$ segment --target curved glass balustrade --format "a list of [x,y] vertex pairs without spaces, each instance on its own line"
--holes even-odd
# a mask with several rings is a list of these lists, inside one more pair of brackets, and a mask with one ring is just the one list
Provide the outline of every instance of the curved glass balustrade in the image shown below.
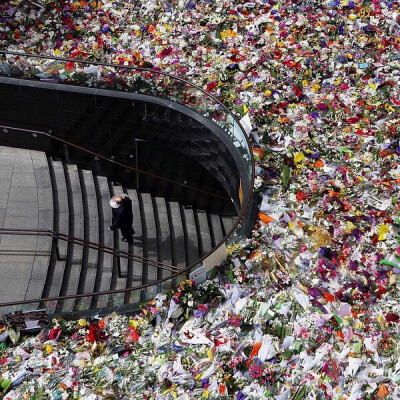
[[[195,263],[180,271],[161,280],[132,288],[95,293],[66,296],[48,299],[35,299],[5,304],[0,304],[0,314],[13,310],[27,310],[39,307],[47,309],[49,313],[56,313],[63,308],[63,302],[73,301],[76,305],[73,309],[79,314],[84,312],[90,314],[105,313],[114,310],[122,312],[134,311],[137,307],[138,303],[148,301],[159,292],[172,289],[173,283],[187,278],[189,273],[197,269],[208,256],[225,242],[232,242],[241,238],[239,227],[242,221],[249,216],[254,178],[254,167],[251,147],[245,131],[232,112],[225,107],[219,100],[201,88],[180,78],[162,72],[140,68],[68,59],[29,55],[0,51],[0,75],[10,77],[41,81],[124,91],[171,101],[182,105],[194,111],[208,122],[216,125],[223,131],[225,136],[241,155],[241,171],[246,171],[246,182],[241,181],[239,197],[241,205],[237,221],[222,240],[217,244],[213,250]],[[91,305],[89,310],[87,304]]]
[[253,176],[252,154],[249,142],[244,130],[233,114],[216,98],[198,86],[175,76],[159,71],[135,67],[96,62],[83,61],[79,60],[28,55],[8,52],[0,52],[0,75],[39,80],[47,82],[64,83],[80,86],[127,91],[135,93],[169,100],[187,107],[210,120],[223,129],[226,135],[239,150],[247,167],[250,180]]

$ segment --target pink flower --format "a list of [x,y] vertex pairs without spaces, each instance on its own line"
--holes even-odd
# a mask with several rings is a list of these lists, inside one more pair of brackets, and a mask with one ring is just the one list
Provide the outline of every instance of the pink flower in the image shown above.
[[300,326],[296,321],[294,324],[294,330],[296,337],[301,337],[307,339],[308,339],[310,335],[310,331],[309,333],[306,327],[304,327]]

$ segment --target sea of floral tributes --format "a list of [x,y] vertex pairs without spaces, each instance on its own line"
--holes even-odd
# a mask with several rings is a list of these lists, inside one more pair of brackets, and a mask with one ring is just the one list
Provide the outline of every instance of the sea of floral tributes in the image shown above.
[[[141,66],[175,74],[200,85],[242,117],[247,111],[254,129],[250,135],[256,162],[255,190],[262,200],[252,238],[229,246],[229,258],[214,270],[209,280],[198,286],[187,280],[173,293],[160,294],[135,317],[112,315],[102,318],[74,321],[56,320],[37,336],[21,337],[10,325],[0,327],[0,387],[5,399],[86,399],[274,399],[278,400],[323,399],[351,400],[364,399],[400,399],[400,294],[399,193],[400,19],[399,1],[387,0],[236,0],[50,1],[42,8],[32,1],[8,0],[0,4],[0,46],[4,49]],[[72,81],[79,65],[71,62],[68,68],[51,73]],[[3,74],[9,70],[1,63]]]

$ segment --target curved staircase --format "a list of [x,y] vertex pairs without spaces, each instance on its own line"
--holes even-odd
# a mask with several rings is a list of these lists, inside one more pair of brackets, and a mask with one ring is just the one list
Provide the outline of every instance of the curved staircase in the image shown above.
[[[41,152],[0,147],[0,163],[2,167],[0,174],[0,223],[6,228],[28,228],[49,229],[143,257],[183,268],[193,263],[212,249],[224,236],[234,222],[235,216],[224,216],[193,208],[123,186],[87,169],[82,169],[77,165],[47,156]],[[133,260],[119,259],[115,256],[71,243],[59,241],[59,258],[51,248],[51,238],[31,236],[14,236],[2,235],[0,246],[0,267],[4,271],[8,270],[6,257],[11,257],[12,277],[0,280],[0,290],[2,302],[130,288],[168,276],[172,272]],[[115,193],[127,193],[132,201],[134,218],[133,225],[135,231],[134,242],[130,244],[122,242],[119,231],[109,231],[112,215],[109,200]],[[73,310],[112,306],[116,298],[105,295],[101,299],[92,297],[68,300],[45,307],[56,312],[69,312]],[[128,294],[117,300],[123,304],[141,300]],[[21,261],[25,250],[30,250],[29,262],[25,265]],[[7,256],[6,251],[15,248],[20,253],[13,256]],[[8,285],[7,279],[13,279],[13,285]],[[32,216],[23,218],[24,213]],[[11,156],[19,153],[19,157]],[[11,290],[15,286],[19,290]]]

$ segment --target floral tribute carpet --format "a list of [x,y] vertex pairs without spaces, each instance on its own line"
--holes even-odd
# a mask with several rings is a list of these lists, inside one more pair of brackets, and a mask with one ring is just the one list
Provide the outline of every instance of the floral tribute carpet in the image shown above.
[[[278,400],[325,399],[345,400],[400,399],[400,350],[399,346],[400,296],[399,192],[400,20],[399,2],[391,0],[231,0],[55,1],[42,3],[14,0],[1,2],[0,46],[4,49],[80,59],[99,60],[166,71],[196,83],[221,100],[240,117],[249,118],[253,129],[250,135],[256,162],[256,189],[262,201],[251,239],[229,246],[229,258],[214,270],[209,280],[199,286],[184,281],[174,293],[160,294],[135,317],[117,315],[76,321],[55,320],[37,336],[24,336],[11,326],[1,326],[0,363],[0,385],[4,400],[97,399],[274,399]],[[65,79],[73,79],[75,63],[60,72]]]

